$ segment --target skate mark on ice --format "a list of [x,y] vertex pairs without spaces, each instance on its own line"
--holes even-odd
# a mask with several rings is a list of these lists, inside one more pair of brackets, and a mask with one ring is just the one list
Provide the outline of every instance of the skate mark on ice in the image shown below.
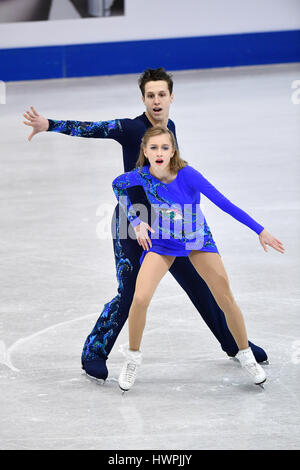
[[11,361],[9,356],[8,351],[4,342],[5,341],[0,340],[0,364],[4,364],[5,365],[9,368],[15,372],[19,372],[19,368],[18,370],[16,367],[14,367]]
[[84,316],[78,317],[74,319],[58,323],[25,337],[21,338],[16,341],[8,348],[6,348],[4,342],[0,340],[0,363],[3,363],[9,367],[16,372],[20,372],[20,370],[13,366],[11,357],[12,353],[16,350],[21,346],[37,337],[57,328],[77,322],[89,317],[96,316],[98,312],[90,314]]
[[[144,420],[137,407],[133,404],[128,404],[125,400],[119,408],[120,413],[122,417],[124,425],[125,425],[128,432],[131,433],[134,426],[134,432],[139,435],[144,434]],[[127,396],[128,392],[124,392],[121,396]]]
[[[46,334],[50,331],[60,328],[64,326],[72,324],[85,319],[99,315],[99,311],[94,313],[78,317],[77,318],[54,324],[44,329],[38,331],[32,334],[25,337],[21,338],[16,341],[8,348],[6,346],[3,340],[0,340],[0,363],[5,365],[15,372],[20,372],[20,369],[16,368],[13,364],[11,357],[14,351],[16,351],[19,347],[41,335]],[[154,301],[158,301],[160,302],[166,300],[173,299],[174,296],[169,296],[167,297],[160,297],[152,300]],[[175,297],[184,297],[184,293],[179,295]]]

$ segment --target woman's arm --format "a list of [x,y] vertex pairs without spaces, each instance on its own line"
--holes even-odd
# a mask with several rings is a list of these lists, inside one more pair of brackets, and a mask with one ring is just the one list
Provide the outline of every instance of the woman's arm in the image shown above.
[[229,214],[237,220],[247,226],[254,231],[259,235],[264,229],[264,227],[254,220],[251,216],[234,204],[228,199],[211,184],[208,180],[204,178],[202,174],[196,170],[190,167],[191,169],[190,182],[196,190],[197,189],[209,199],[217,206],[225,212]]
[[113,190],[118,201],[120,205],[123,209],[130,223],[133,227],[136,235],[138,244],[142,246],[144,250],[148,250],[150,245],[152,248],[152,243],[148,233],[149,229],[153,234],[154,230],[145,222],[141,221],[137,215],[133,205],[132,205],[127,189],[134,186],[138,185],[139,182],[136,179],[136,172],[134,169],[133,171],[121,175],[114,180],[112,184]]
[[208,180],[203,177],[203,175],[193,168],[189,167],[189,183],[196,189],[198,189],[216,205],[224,211],[229,214],[237,220],[247,226],[258,234],[260,242],[265,251],[267,252],[266,245],[269,245],[279,252],[284,253],[283,243],[277,239],[263,228],[264,227],[254,220],[251,216],[234,204],[215,188]]
[[133,172],[128,172],[119,176],[113,181],[112,185],[114,193],[120,205],[126,214],[127,217],[132,226],[134,227],[140,224],[141,222],[136,213],[130,199],[127,189],[135,185]]

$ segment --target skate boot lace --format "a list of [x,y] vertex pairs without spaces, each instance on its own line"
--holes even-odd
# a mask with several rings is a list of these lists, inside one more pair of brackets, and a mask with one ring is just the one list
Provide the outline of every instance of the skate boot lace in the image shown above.
[[132,362],[128,362],[126,367],[125,374],[124,374],[126,378],[130,381],[133,379],[136,371],[137,366],[136,364]]
[[246,364],[245,367],[250,371],[254,373],[255,373],[259,372],[259,368],[258,368],[256,363],[248,363],[250,364]]
[[260,375],[261,373],[261,368],[257,363],[253,362],[249,363],[244,365],[244,366],[252,376]]

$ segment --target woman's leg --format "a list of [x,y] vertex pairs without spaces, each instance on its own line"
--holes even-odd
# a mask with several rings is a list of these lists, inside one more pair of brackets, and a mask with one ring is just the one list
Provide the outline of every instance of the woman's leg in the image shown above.
[[138,367],[140,366],[142,359],[141,351],[139,350],[146,320],[146,311],[157,286],[162,278],[168,270],[176,257],[163,255],[152,252],[146,254],[138,274],[137,278],[135,291],[129,313],[129,350],[126,351],[125,356],[126,358],[120,373],[118,381],[120,388],[124,391],[128,391],[133,385],[135,381]]
[[138,274],[136,284],[135,291],[129,314],[129,349],[133,351],[138,351],[141,343],[143,332],[145,326],[147,309],[154,293],[160,281],[169,269],[175,258],[174,256],[161,255],[154,252],[150,252],[146,254]]
[[235,300],[231,291],[227,274],[221,258],[218,253],[196,251],[192,251],[189,256],[190,260],[199,274],[205,281],[219,306],[224,313],[226,318],[227,324],[240,350],[245,349],[249,347],[246,329],[242,313]]
[[[177,282],[184,290],[217,340],[218,340],[223,350],[231,357],[235,357],[238,351],[238,347],[228,327],[224,313],[219,307],[207,285],[194,267],[188,257],[177,257],[169,270],[171,274]],[[254,354],[257,362],[262,362],[268,359],[266,352],[262,348],[250,341],[248,342]]]

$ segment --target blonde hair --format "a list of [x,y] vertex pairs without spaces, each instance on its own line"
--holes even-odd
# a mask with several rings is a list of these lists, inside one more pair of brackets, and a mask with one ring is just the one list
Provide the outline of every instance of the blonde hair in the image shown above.
[[179,151],[177,145],[174,135],[168,128],[160,126],[155,126],[149,128],[144,135],[141,142],[140,151],[138,159],[136,163],[136,167],[142,167],[149,164],[149,160],[144,154],[144,150],[150,138],[156,136],[166,134],[169,136],[172,146],[175,151],[173,156],[170,161],[170,169],[172,173],[177,173],[181,169],[185,167],[188,163],[180,157]]

